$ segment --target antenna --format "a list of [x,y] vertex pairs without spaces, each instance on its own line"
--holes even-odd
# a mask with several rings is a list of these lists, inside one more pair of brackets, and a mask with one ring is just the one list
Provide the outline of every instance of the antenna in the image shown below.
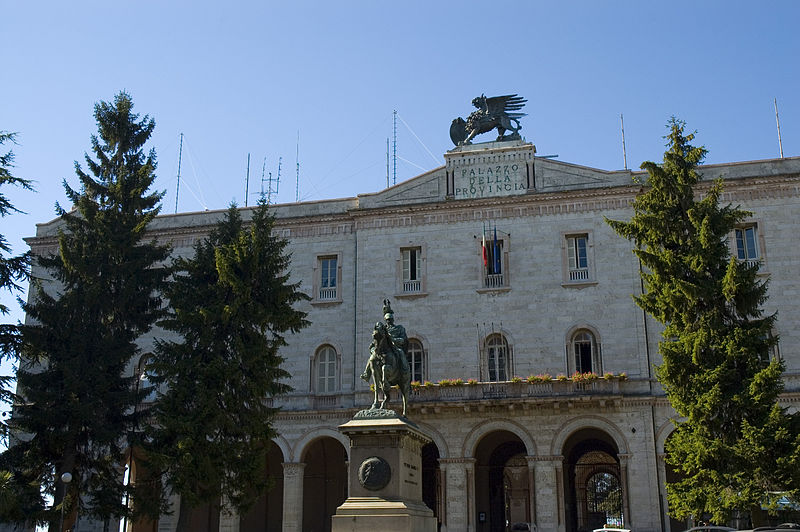
[[621,125],[622,141],[623,153],[624,167],[627,171],[627,166],[626,149],[624,133],[624,125],[623,114],[620,114]]
[[277,172],[277,177],[275,187],[275,193],[277,197],[279,190],[280,177],[282,162],[282,157],[279,157],[279,160]]
[[784,158],[780,128],[779,116],[778,113],[777,100],[778,99],[774,98],[775,113],[776,119],[778,138],[779,142],[779,146],[780,158]]
[[298,130],[297,134],[296,155],[296,202],[299,202],[299,173],[300,169],[299,160],[299,139],[300,135]]
[[386,143],[386,185],[388,189],[390,185],[389,179],[390,175],[390,152],[389,139],[387,136]]
[[248,153],[247,156],[247,160],[246,181],[245,202],[245,207],[249,206],[248,205],[249,185],[250,158],[250,153]]
[[176,196],[175,209],[175,214],[177,214],[178,208],[178,202],[180,186],[181,163],[182,159],[182,150],[183,134],[181,131],[180,136],[179,159],[178,165],[177,178]]
[[391,184],[396,185],[397,169],[397,116],[397,112],[395,109],[393,112],[393,183]]
[[[262,165],[261,187],[260,190],[260,200],[264,200],[265,196],[264,183],[266,181],[265,177],[266,171],[266,158],[265,156]],[[271,174],[270,172],[270,176],[271,178]]]

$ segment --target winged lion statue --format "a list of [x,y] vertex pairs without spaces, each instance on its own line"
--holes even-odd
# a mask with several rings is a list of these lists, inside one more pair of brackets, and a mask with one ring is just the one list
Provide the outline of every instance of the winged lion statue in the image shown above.
[[[460,117],[453,120],[450,129],[450,138],[456,146],[469,144],[476,135],[490,131],[497,127],[498,134],[497,141],[516,140],[521,139],[518,131],[522,128],[518,120],[527,113],[516,112],[522,109],[527,101],[516,94],[492,97],[486,97],[483,93],[481,96],[473,99],[472,104],[478,109],[470,114],[466,121]],[[509,135],[504,133],[510,131]]]

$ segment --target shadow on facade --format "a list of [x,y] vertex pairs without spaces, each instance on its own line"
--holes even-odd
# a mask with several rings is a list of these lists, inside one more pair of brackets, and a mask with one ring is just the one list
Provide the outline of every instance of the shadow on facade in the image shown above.
[[483,436],[476,447],[475,454],[475,499],[477,515],[476,524],[476,532],[504,532],[515,523],[531,523],[531,500],[528,469],[526,457],[527,451],[521,439],[509,431],[498,430]]
[[598,528],[602,528],[605,524],[621,526],[625,524],[623,486],[617,446],[613,439],[605,432],[591,427],[574,432],[565,442],[562,454],[565,458],[564,469],[565,503],[565,520],[567,532],[586,532]]
[[329,532],[331,528],[331,518],[335,513],[337,508],[346,500],[348,490],[347,451],[339,441],[330,437],[320,437],[309,444],[304,451],[301,461],[305,463],[303,486],[303,531],[308,532]]
[[282,531],[283,503],[283,479],[282,464],[285,460],[279,447],[271,440],[267,450],[267,459],[264,474],[270,483],[270,489],[258,499],[252,508],[240,518],[240,532],[278,532]]

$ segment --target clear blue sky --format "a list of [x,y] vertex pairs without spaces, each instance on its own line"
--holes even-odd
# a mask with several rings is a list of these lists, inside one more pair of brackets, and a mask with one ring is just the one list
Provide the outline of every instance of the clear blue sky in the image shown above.
[[[132,95],[137,111],[155,118],[157,127],[151,143],[159,157],[157,188],[166,191],[163,213],[175,210],[179,135],[185,134],[179,211],[225,208],[232,200],[243,206],[247,153],[251,154],[250,192],[259,192],[263,159],[267,157],[267,171],[277,175],[278,157],[284,157],[277,202],[295,201],[295,158],[299,131],[300,199],[317,200],[377,191],[386,185],[386,139],[392,136],[392,111],[397,109],[397,182],[403,181],[443,163],[442,153],[453,147],[448,135],[451,119],[470,114],[473,96],[518,93],[528,99],[522,134],[537,146],[539,155],[557,154],[562,161],[610,170],[623,168],[619,114],[624,114],[628,166],[636,169],[643,160],[661,160],[667,118],[674,115],[686,121],[709,151],[708,163],[774,158],[779,155],[773,100],[778,99],[785,156],[800,156],[800,31],[800,1],[626,1],[486,2],[386,1],[290,2],[128,1],[30,2],[0,0],[0,33],[3,37],[0,92],[0,130],[19,132],[14,174],[35,181],[36,193],[7,189],[1,191],[28,214],[4,218],[1,231],[20,252],[26,248],[21,238],[35,234],[35,224],[54,218],[53,203],[65,201],[61,180],[77,185],[72,165],[90,148],[89,138],[96,130],[92,112],[95,101],[110,100],[123,88]],[[20,311],[5,318],[17,322]]]

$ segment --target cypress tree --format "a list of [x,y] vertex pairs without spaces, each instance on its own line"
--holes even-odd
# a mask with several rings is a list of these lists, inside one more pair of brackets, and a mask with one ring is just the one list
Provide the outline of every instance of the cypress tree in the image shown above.
[[731,257],[728,240],[735,227],[751,214],[736,206],[719,204],[722,191],[721,179],[699,191],[700,175],[697,170],[706,153],[705,148],[692,146],[694,134],[684,134],[684,123],[673,118],[668,125],[667,148],[662,163],[646,162],[641,166],[649,175],[642,192],[633,203],[634,214],[630,222],[608,221],[616,232],[634,243],[634,254],[641,260],[645,293],[634,297],[637,304],[665,326],[659,346],[662,362],[655,372],[680,420],[667,442],[667,460],[681,478],[667,487],[670,512],[677,518],[709,516],[718,524],[727,521],[736,510],[751,510],[756,521],[762,505],[774,504],[769,493],[793,491],[795,498],[800,488],[800,434],[797,415],[788,415],[777,401],[783,389],[783,361],[770,355],[777,339],[770,334],[777,315],[765,315],[761,308],[767,299],[768,282],[758,277],[758,266]]
[[[90,138],[94,159],[85,153],[86,172],[77,161],[74,167],[81,186],[78,191],[64,181],[65,192],[75,207],[69,211],[55,205],[61,220],[57,254],[35,258],[49,279],[32,282],[29,302],[24,306],[29,320],[22,328],[22,360],[18,375],[18,391],[23,399],[12,417],[11,426],[20,437],[3,458],[15,474],[18,485],[27,487],[28,498],[22,512],[25,520],[49,521],[54,530],[62,508],[107,521],[128,512],[123,503],[125,488],[120,470],[127,436],[135,423],[142,392],[137,390],[130,365],[141,354],[136,342],[162,316],[160,292],[164,288],[167,271],[161,266],[169,251],[146,237],[147,224],[158,214],[162,193],[148,192],[155,179],[156,158],[153,149],[146,156],[142,150],[155,128],[154,120],[134,114],[132,98],[123,91],[111,102],[98,102],[93,109],[99,132]],[[66,486],[58,480],[64,472],[72,473],[72,482]],[[55,499],[48,510],[38,488]]]
[[[176,277],[169,293],[171,315],[161,326],[178,334],[181,340],[158,342],[150,369],[153,381],[160,389],[155,408],[151,435],[145,445],[147,468],[166,481],[166,487],[182,496],[177,530],[186,531],[189,508],[205,504],[218,505],[222,497],[237,511],[245,512],[267,487],[264,471],[267,445],[276,434],[271,425],[276,411],[268,400],[291,390],[285,381],[290,376],[281,366],[280,348],[287,345],[285,334],[298,332],[307,325],[306,314],[293,308],[294,304],[307,298],[299,289],[299,283],[289,283],[290,256],[284,251],[288,241],[273,234],[274,218],[263,201],[253,212],[252,221],[245,226],[237,209],[232,205],[208,238],[195,246],[193,257],[180,259],[175,263]],[[152,493],[138,493],[143,508]]]

